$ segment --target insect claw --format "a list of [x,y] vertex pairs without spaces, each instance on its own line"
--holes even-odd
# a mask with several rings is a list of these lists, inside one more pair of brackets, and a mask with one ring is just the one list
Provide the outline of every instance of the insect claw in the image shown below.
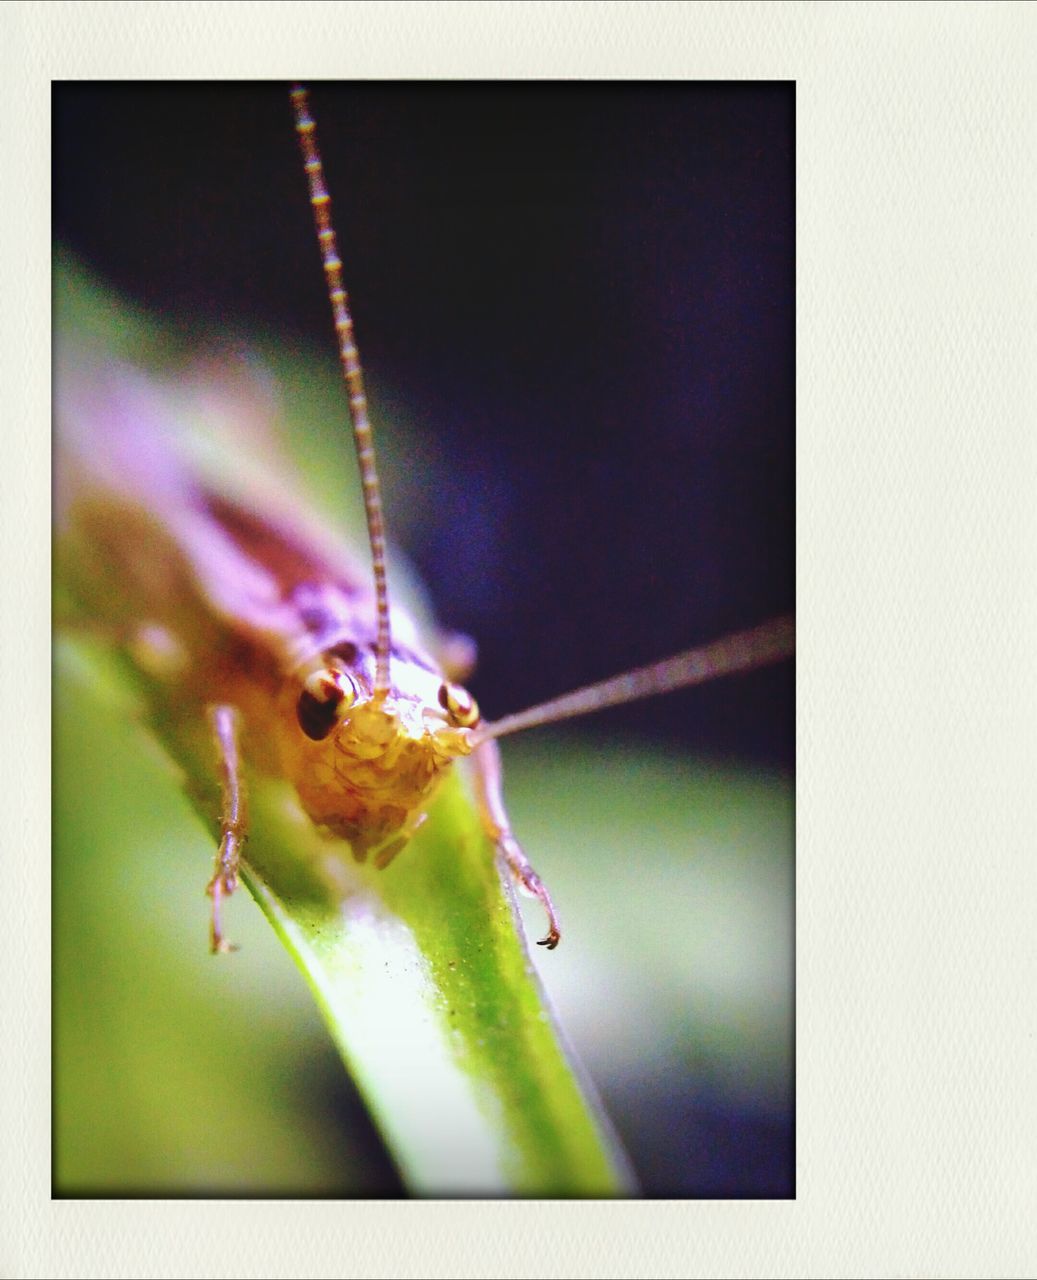
[[544,946],[549,950],[555,950],[560,940],[560,929],[551,898],[542,882],[535,874],[530,878],[535,882],[532,886],[536,897],[540,900],[548,915],[549,928],[546,936],[538,940],[538,945]]
[[537,944],[552,950],[556,948],[561,937],[558,919],[549,893],[543,882],[525,858],[525,854],[510,835],[504,844],[505,856],[509,858],[509,864],[519,883],[524,890],[539,901],[547,913],[549,928],[545,937],[538,940]]

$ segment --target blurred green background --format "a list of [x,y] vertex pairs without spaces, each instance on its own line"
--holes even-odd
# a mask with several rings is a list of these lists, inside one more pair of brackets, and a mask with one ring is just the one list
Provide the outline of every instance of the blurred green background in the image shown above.
[[[298,973],[247,894],[235,897],[229,913],[241,953],[217,960],[208,955],[206,885],[213,850],[164,760],[135,723],[118,684],[104,681],[89,647],[65,642],[56,650],[54,921],[55,1191],[63,1195],[306,1194],[374,1195],[400,1193],[400,1183],[355,1095]],[[506,750],[507,791],[513,822],[562,909],[566,933],[560,949],[535,959],[564,1029],[600,1093],[648,1194],[774,1196],[792,1193],[792,800],[789,780],[770,772],[707,763],[630,740],[546,732]],[[533,903],[526,916],[531,933],[543,927]]]
[[[329,174],[348,231],[347,273],[370,377],[392,533],[420,565],[444,622],[473,632],[483,651],[473,690],[491,716],[788,609],[791,603],[791,380],[774,381],[791,368],[791,93],[787,86],[587,90],[394,97],[391,86],[314,94],[324,136],[345,132],[348,182]],[[624,1141],[645,1194],[761,1197],[794,1195],[792,676],[790,665],[502,744],[512,824],[563,913],[563,946],[534,959],[565,1029]],[[230,907],[240,954],[214,962],[205,946],[211,845],[157,749],[148,747],[121,686],[92,645],[77,639],[55,649],[54,1177],[57,1195],[401,1195],[403,1190],[294,968],[244,893]],[[341,395],[286,103],[280,87],[55,86],[56,229],[62,241],[163,318],[159,329],[107,295],[56,285],[58,324],[176,379],[208,429],[230,431],[234,396],[270,397],[315,503],[346,532],[358,526],[357,488],[341,433]],[[308,277],[314,321],[300,319],[291,290]],[[524,339],[497,331],[517,306]],[[401,244],[386,199],[393,219],[414,220],[413,243]]]

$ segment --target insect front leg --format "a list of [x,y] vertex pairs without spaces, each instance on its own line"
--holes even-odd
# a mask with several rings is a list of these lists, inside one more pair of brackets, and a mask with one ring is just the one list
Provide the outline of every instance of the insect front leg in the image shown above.
[[229,704],[210,707],[209,718],[215,742],[220,773],[221,807],[220,825],[221,835],[213,876],[207,888],[212,904],[210,937],[212,954],[229,952],[237,948],[223,937],[221,919],[222,897],[231,895],[237,887],[241,851],[247,836],[248,821],[247,800],[241,769],[238,741],[239,712]]
[[468,635],[458,632],[442,632],[438,638],[435,648],[436,657],[441,670],[448,681],[464,684],[475,670],[477,659],[477,643]]
[[548,915],[549,927],[547,935],[538,944],[554,950],[560,940],[560,930],[557,916],[548,890],[529,862],[521,846],[512,834],[503,801],[502,787],[503,781],[500,754],[496,740],[487,740],[477,745],[471,757],[474,774],[477,804],[484,828],[520,885],[541,902]]

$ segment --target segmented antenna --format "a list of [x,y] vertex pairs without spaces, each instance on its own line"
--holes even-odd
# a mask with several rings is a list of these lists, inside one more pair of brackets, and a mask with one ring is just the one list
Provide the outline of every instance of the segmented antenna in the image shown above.
[[539,725],[547,724],[762,666],[792,656],[795,646],[795,630],[793,618],[785,616],[745,631],[727,636],[710,644],[689,650],[662,661],[583,688],[480,727],[472,736],[473,745]]
[[386,553],[383,511],[371,426],[369,422],[361,368],[347,296],[343,284],[335,234],[331,220],[331,205],[324,181],[322,164],[316,142],[314,121],[309,113],[307,90],[295,85],[290,94],[307,175],[318,238],[349,399],[350,413],[362,486],[376,595],[377,629],[374,698],[383,699],[389,691],[391,638],[386,571]]

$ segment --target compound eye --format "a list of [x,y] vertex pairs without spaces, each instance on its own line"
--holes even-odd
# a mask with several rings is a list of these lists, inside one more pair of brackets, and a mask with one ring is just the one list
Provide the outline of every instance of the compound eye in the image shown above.
[[332,668],[323,668],[307,676],[297,704],[297,716],[303,732],[312,740],[319,741],[324,740],[342,720],[346,712],[355,703],[358,693],[356,684],[346,672]]
[[468,691],[456,684],[444,683],[440,686],[438,697],[440,705],[447,713],[452,723],[457,726],[466,728],[474,726],[480,720],[480,713],[477,703]]

